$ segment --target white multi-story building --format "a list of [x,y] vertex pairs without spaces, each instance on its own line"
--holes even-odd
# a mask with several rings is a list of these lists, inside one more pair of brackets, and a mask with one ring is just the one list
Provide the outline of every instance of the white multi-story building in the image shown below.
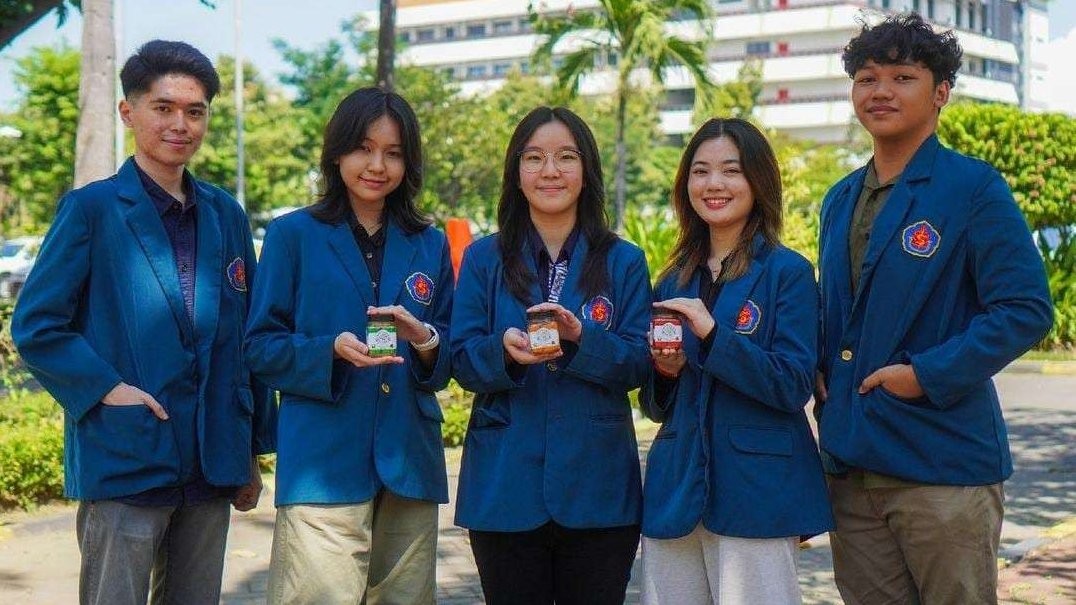
[[[858,32],[864,18],[872,19],[889,12],[917,11],[940,28],[954,30],[964,50],[964,63],[954,93],[965,98],[1018,105],[1031,110],[1045,108],[1046,67],[1043,54],[1048,41],[1048,13],[1043,0],[711,0],[715,16],[709,53],[711,71],[718,82],[733,80],[746,60],[760,61],[763,86],[757,117],[764,124],[797,137],[822,141],[842,141],[849,136],[854,117],[848,97],[849,81],[839,58],[845,43]],[[466,93],[476,94],[497,87],[513,69],[528,71],[530,54],[539,42],[527,18],[528,0],[398,0],[397,29],[407,46],[400,55],[401,61],[448,71]],[[690,132],[694,93],[692,81],[683,69],[669,69],[665,75],[667,96],[662,112],[662,127],[670,136]],[[592,9],[599,4],[593,0],[546,0],[535,5],[547,13]],[[683,37],[698,36],[701,29],[695,21],[670,21],[667,31]],[[600,72],[580,83],[583,94],[607,91],[609,78]],[[615,65],[615,52],[606,61]],[[562,49],[571,50],[570,39]]]

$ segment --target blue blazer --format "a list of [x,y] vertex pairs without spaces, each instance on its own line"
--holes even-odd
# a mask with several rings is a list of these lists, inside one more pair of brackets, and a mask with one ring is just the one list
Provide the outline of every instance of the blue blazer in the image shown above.
[[[210,484],[225,486],[249,483],[252,454],[268,453],[275,449],[275,410],[262,387],[252,380],[242,361],[242,336],[256,264],[248,220],[229,193],[197,180],[197,250],[193,324],[185,308],[172,248],[158,211],[142,185],[130,158],[116,175],[67,193],[63,199],[14,312],[12,333],[20,354],[37,380],[65,409],[65,493],[72,498],[91,500],[112,498],[182,483],[197,463]],[[118,407],[98,404],[121,380],[150,394],[166,408],[171,419],[161,422],[144,406]]]
[[[700,521],[713,534],[750,538],[768,538],[819,534],[834,527],[817,447],[803,410],[812,392],[817,356],[817,288],[811,263],[791,250],[764,245],[760,237],[755,243],[755,256],[746,275],[724,284],[712,311],[716,323],[709,352],[702,350],[699,339],[685,326],[683,347],[688,361],[672,388],[657,390],[652,379],[639,396],[647,416],[662,423],[648,456],[644,495],[643,535],[653,538],[677,538],[689,534]],[[661,281],[654,298],[698,297],[699,279],[696,275],[681,289],[674,274]]]
[[[650,314],[650,291],[647,266],[642,251],[627,242],[617,241],[608,253],[607,266],[612,289],[597,301],[585,301],[579,283],[588,246],[585,237],[578,238],[560,298],[563,307],[576,311],[584,324],[580,344],[562,343],[566,355],[548,363],[514,368],[507,365],[501,338],[508,327],[526,328],[525,305],[512,296],[505,283],[496,234],[471,244],[463,260],[452,319],[452,352],[455,377],[464,388],[476,393],[462,457],[455,522],[466,528],[488,531],[526,531],[552,520],[571,528],[598,528],[638,524],[641,505],[639,459],[627,393],[645,381],[650,365],[646,336]],[[543,300],[538,283],[532,286],[532,300]],[[533,256],[526,254],[529,271],[536,272]]]
[[[247,359],[255,375],[280,392],[279,440],[276,485],[276,505],[354,503],[369,501],[383,487],[402,497],[447,503],[447,478],[441,432],[443,415],[434,393],[449,381],[448,325],[451,309],[453,278],[446,237],[433,227],[408,236],[391,219],[385,222],[386,235],[379,298],[375,300],[367,267],[347,222],[335,225],[316,220],[306,208],[276,219],[269,227],[262,253],[262,279],[255,289],[246,339]],[[359,368],[334,357],[333,344],[338,334],[349,330],[365,341],[367,322],[366,308],[370,306],[402,305],[418,319],[434,326],[442,339],[435,365],[428,371],[418,365],[409,345],[401,341],[398,352],[405,364]],[[415,288],[420,274],[433,292]]]
[[[857,293],[851,291],[848,237],[852,213],[867,170],[863,167],[836,184],[825,197],[821,218],[820,259],[822,303],[822,341],[821,370],[826,377],[829,397],[820,415],[821,448],[848,465],[910,480],[936,484],[977,485],[1001,482],[1013,472],[1005,425],[991,376],[1040,340],[1052,325],[1052,311],[1042,261],[1005,180],[990,165],[946,149],[931,135],[914,155],[875,221]],[[913,400],[900,399],[880,387],[860,396],[856,389],[867,375],[888,364],[911,363],[926,396]]]

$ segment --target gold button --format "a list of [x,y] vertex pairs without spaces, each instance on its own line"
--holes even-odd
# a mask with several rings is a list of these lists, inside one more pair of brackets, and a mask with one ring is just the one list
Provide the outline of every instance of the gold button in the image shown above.
[[557,371],[558,367],[555,362],[548,362],[547,365],[547,369],[552,372],[553,372]]
[[386,383],[382,383],[381,388],[382,392],[386,394],[389,394],[391,389],[390,390],[390,386]]
[[851,350],[845,350],[841,351],[841,358],[842,360],[847,362],[852,360],[853,356],[853,354]]

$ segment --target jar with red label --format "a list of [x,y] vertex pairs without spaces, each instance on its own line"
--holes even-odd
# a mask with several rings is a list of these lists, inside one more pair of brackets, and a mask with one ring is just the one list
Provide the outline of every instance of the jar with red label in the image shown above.
[[658,310],[652,315],[651,326],[651,332],[652,348],[678,350],[682,348],[683,335],[682,321],[679,314],[669,310]]
[[536,311],[527,313],[528,333],[530,348],[530,352],[536,355],[543,355],[559,353],[561,351],[558,328],[553,311]]

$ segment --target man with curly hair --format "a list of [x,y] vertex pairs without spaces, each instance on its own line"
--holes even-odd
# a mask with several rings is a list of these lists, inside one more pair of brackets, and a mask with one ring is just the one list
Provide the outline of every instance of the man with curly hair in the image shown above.
[[899,603],[962,604],[996,602],[996,561],[1003,515],[1003,482],[1013,470],[1004,421],[991,377],[1041,339],[1052,325],[1052,312],[1044,270],[1026,224],[1003,177],[989,165],[942,147],[935,133],[941,109],[948,102],[963,53],[951,31],[938,33],[918,15],[905,13],[866,27],[846,46],[842,59],[852,81],[851,98],[857,118],[873,138],[873,156],[869,163],[838,182],[826,195],[821,214],[820,261],[822,345],[817,393],[820,437],[837,528],[831,535],[837,587],[848,604]]

